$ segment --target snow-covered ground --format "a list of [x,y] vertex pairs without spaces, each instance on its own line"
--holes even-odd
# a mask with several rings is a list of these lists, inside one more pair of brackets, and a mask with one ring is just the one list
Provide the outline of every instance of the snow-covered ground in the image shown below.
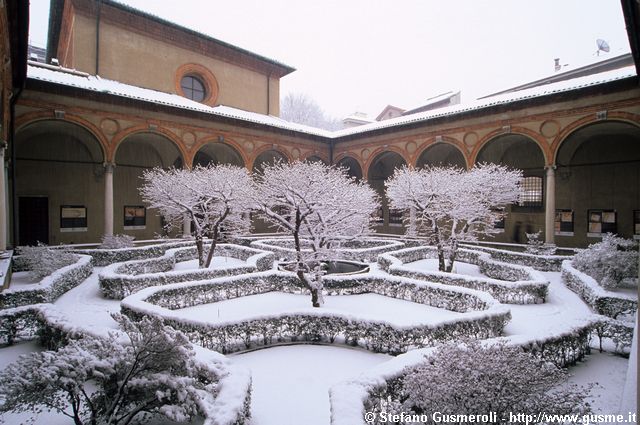
[[[235,258],[218,256],[214,256],[209,267],[209,268],[222,269],[235,267],[246,266],[247,264],[246,262]],[[198,269],[198,259],[186,261],[178,262],[174,265],[174,270],[178,271],[181,270],[189,270]]]
[[505,328],[505,335],[514,335],[545,336],[568,328],[573,324],[577,325],[583,322],[592,313],[589,307],[573,292],[562,283],[560,272],[544,272],[542,273],[549,282],[549,290],[546,302],[542,304],[516,305],[509,305],[513,319]]
[[[403,264],[403,268],[418,271],[438,271],[438,259],[423,259],[416,261]],[[453,273],[461,274],[470,276],[487,278],[487,276],[481,272],[478,266],[463,262],[455,261],[453,269]]]
[[30,272],[26,271],[22,271],[20,272],[13,272],[11,275],[10,287],[13,288],[21,287],[27,285],[31,285],[39,283],[40,280],[36,278],[35,279],[31,277]]
[[83,282],[63,295],[55,301],[54,305],[67,314],[68,318],[80,326],[92,328],[98,328],[103,327],[115,329],[117,325],[110,315],[111,313],[120,311],[120,304],[118,300],[111,300],[103,297],[99,287],[98,279],[98,275],[102,268],[100,267],[95,267],[91,275]]
[[[253,374],[253,425],[319,424],[328,425],[329,411],[327,390],[332,384],[354,376],[386,360],[388,356],[345,347],[297,345],[275,347],[233,356],[234,360],[250,368]],[[509,305],[514,319],[504,328],[507,335],[543,336],[566,329],[572,324],[582,322],[591,312],[581,299],[562,284],[559,272],[543,273],[550,282],[548,298],[546,304],[528,305]],[[417,320],[440,320],[454,313],[418,304],[371,294],[349,296],[326,297],[325,309],[361,317],[404,323]],[[575,375],[570,381],[578,383],[598,382],[600,387],[594,388],[593,407],[599,413],[617,413],[628,363],[626,359],[606,353],[595,353],[569,371]],[[115,328],[115,323],[110,316],[111,312],[119,311],[119,302],[102,298],[98,284],[99,267],[84,282],[58,299],[55,304],[75,325],[93,328]],[[309,296],[278,293],[274,292],[185,309],[181,313],[217,319],[219,308],[221,320],[237,319],[247,315],[278,313],[290,310],[311,309]],[[0,349],[0,369],[17,358],[18,354],[41,349],[35,343],[31,342]],[[69,419],[58,414],[44,414],[34,422],[50,425],[69,424]],[[20,423],[31,415],[0,416],[7,424]],[[237,266],[239,260],[226,259],[224,265],[217,262],[217,266]],[[459,262],[458,273],[475,273]]]
[[[324,296],[325,303],[322,307],[323,311],[353,315],[363,319],[371,320],[384,321],[402,326],[418,323],[435,322],[450,318],[461,317],[463,314],[428,306],[421,304],[374,294],[363,294],[359,295]],[[248,315],[255,316],[264,316],[290,312],[318,312],[318,309],[311,306],[311,300],[309,295],[301,295],[276,292],[271,292],[263,294],[254,295],[186,308],[172,311],[177,315],[189,319],[205,320],[209,322],[231,321],[243,319]]]
[[330,409],[328,393],[329,387],[341,381],[358,376],[363,371],[389,359],[388,355],[371,353],[361,349],[334,346],[297,345],[275,347],[232,356],[237,363],[244,365],[251,370],[253,386],[251,414],[252,418],[251,425],[330,425]]
[[594,414],[618,414],[623,390],[625,382],[627,369],[629,361],[619,356],[605,352],[601,353],[596,350],[592,350],[592,354],[587,356],[585,360],[568,369],[571,376],[569,383],[585,386],[589,384],[593,384],[589,400]]

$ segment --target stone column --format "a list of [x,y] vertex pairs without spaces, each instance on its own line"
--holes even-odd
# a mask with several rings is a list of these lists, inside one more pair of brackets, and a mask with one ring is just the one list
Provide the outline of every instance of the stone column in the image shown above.
[[546,172],[545,203],[545,243],[551,245],[555,245],[555,168],[557,168],[554,165],[545,167]]
[[191,236],[191,220],[189,215],[185,213],[183,217],[183,238],[190,238]]
[[104,195],[105,193],[104,212],[104,235],[113,235],[114,227],[114,211],[113,188],[113,175],[115,164],[111,163],[104,163],[105,171],[105,188]]
[[7,246],[7,214],[6,214],[8,206],[7,201],[5,166],[5,152],[7,145],[5,141],[0,141],[0,250],[6,250]]

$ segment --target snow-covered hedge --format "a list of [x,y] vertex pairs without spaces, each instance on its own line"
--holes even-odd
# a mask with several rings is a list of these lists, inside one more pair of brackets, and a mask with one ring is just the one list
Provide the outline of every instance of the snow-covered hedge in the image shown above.
[[[331,410],[331,425],[367,425],[371,423],[364,420],[364,413],[373,411],[397,397],[399,388],[398,383],[411,367],[415,367],[425,360],[425,355],[432,353],[435,348],[426,348],[411,351],[405,354],[400,355],[365,372],[359,378],[332,386],[329,390]],[[526,351],[534,354],[559,366],[568,366],[581,359],[590,352],[589,343],[589,334],[596,321],[589,321],[581,325],[570,328],[565,331],[547,337],[543,339],[509,338],[507,344],[520,346]],[[496,341],[485,341],[490,343]]]
[[476,245],[471,245],[465,244],[466,247],[474,250],[486,252],[490,254],[492,258],[498,261],[532,267],[537,270],[544,271],[560,271],[562,261],[569,259],[571,256],[561,255],[540,255],[523,252],[519,252]]
[[69,290],[84,281],[92,272],[92,257],[85,255],[78,255],[77,261],[73,264],[61,268],[57,270],[50,275],[43,278],[40,282],[29,285],[20,286],[3,290],[0,294],[0,309],[11,308],[31,304],[52,302]]
[[[387,252],[399,249],[405,246],[405,243],[398,240],[374,238],[366,238],[364,239],[345,242],[343,246],[337,249],[338,258],[345,260],[370,262],[375,260],[378,255]],[[275,253],[277,258],[289,261],[295,260],[295,250],[293,247],[293,239],[289,238],[271,238],[267,239],[260,239],[252,241],[250,245],[255,248],[271,251]]]
[[615,345],[614,349],[616,353],[626,356],[630,354],[635,326],[634,327],[634,322],[627,322],[618,320],[603,316],[600,316],[601,318],[594,327],[593,333],[599,340],[600,351],[603,351],[603,340],[606,338],[611,340]]
[[582,299],[598,313],[616,319],[622,315],[632,316],[637,310],[637,297],[633,295],[627,294],[615,293],[604,289],[590,276],[578,270],[573,267],[572,261],[567,260],[562,263],[562,279],[565,285],[574,292],[578,294]]
[[39,304],[24,306],[0,310],[0,345],[11,345],[18,341],[33,339],[36,335],[38,327],[38,308]]
[[169,249],[188,246],[195,246],[195,242],[192,239],[187,241],[173,242],[160,242],[145,246],[115,249],[103,249],[99,248],[91,249],[75,249],[71,251],[75,253],[92,256],[94,265],[100,267],[115,263],[140,259],[147,259],[161,256]]
[[510,312],[484,293],[397,277],[384,278],[380,277],[327,279],[326,287],[338,287],[340,291],[351,286],[350,294],[370,292],[457,311],[469,312],[460,318],[443,320],[436,323],[422,322],[418,317],[413,325],[401,326],[387,322],[362,319],[355,316],[318,309],[295,311],[272,315],[248,315],[242,320],[211,323],[205,320],[185,319],[171,310],[249,295],[277,291],[298,293],[304,291],[293,273],[271,271],[208,281],[148,288],[124,299],[121,304],[122,311],[130,316],[159,315],[170,325],[185,332],[192,341],[209,348],[226,353],[274,343],[297,341],[317,341],[358,345],[376,352],[402,353],[411,348],[429,346],[444,341],[461,338],[483,339],[499,335],[510,318]]
[[204,280],[218,277],[242,274],[271,269],[273,265],[274,255],[270,252],[250,248],[239,245],[221,244],[216,247],[215,256],[225,256],[248,262],[246,266],[234,267],[222,269],[201,269],[172,271],[176,262],[191,260],[197,258],[197,251],[195,247],[187,247],[170,249],[161,257],[144,260],[136,260],[113,264],[104,268],[99,275],[99,282],[103,295],[108,298],[121,299],[146,287],[182,282]]
[[[217,387],[217,393],[203,396],[198,404],[199,413],[204,417],[204,425],[244,425],[249,423],[250,414],[251,384],[251,378],[249,370],[234,363],[223,355],[194,345],[195,358],[203,367],[210,368],[213,364],[219,372],[219,379]],[[106,336],[98,330],[78,327],[52,304],[39,304],[0,311],[0,343],[11,343],[19,339],[32,339],[37,336],[41,344],[50,350],[55,350],[67,344],[70,339],[77,339],[89,335],[100,338]]]
[[437,251],[435,247],[417,247],[404,249],[380,255],[378,259],[379,266],[390,274],[435,282],[485,291],[489,293],[501,302],[505,303],[520,304],[543,303],[546,297],[549,283],[540,273],[530,267],[510,264],[494,261],[489,254],[468,249],[458,249],[458,261],[478,265],[482,273],[487,274],[488,278],[428,270],[417,271],[404,266],[404,264],[424,259],[437,258]]

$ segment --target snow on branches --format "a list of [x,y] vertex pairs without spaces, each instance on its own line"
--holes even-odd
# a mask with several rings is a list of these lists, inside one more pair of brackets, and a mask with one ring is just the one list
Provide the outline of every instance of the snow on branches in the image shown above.
[[[336,250],[341,243],[361,236],[370,230],[371,215],[378,206],[378,200],[374,191],[367,185],[349,177],[344,169],[330,167],[321,163],[295,162],[291,164],[279,163],[265,167],[255,178],[255,207],[266,221],[294,238],[296,254],[295,270],[301,281],[311,290],[313,306],[318,307],[322,301],[322,262],[336,258]],[[304,244],[310,247],[306,250]]]
[[185,335],[164,324],[160,318],[145,318],[138,322],[133,322],[123,315],[116,314],[115,318],[126,336],[113,332],[107,337],[84,336],[55,351],[34,352],[24,356],[0,373],[0,378],[3,384],[0,388],[0,412],[55,410],[71,418],[76,425],[93,424],[125,425],[149,418],[149,414],[159,414],[183,423],[198,414],[201,400],[209,394],[214,394],[218,389],[219,376],[215,366],[208,366],[195,361],[195,352]]
[[[243,216],[249,204],[251,181],[246,169],[229,165],[211,165],[207,167],[197,167],[192,170],[178,169],[164,170],[160,168],[145,171],[143,177],[144,183],[139,189],[144,201],[149,203],[151,208],[157,208],[170,226],[182,224],[185,217],[192,222],[198,253],[199,267],[206,268],[210,265],[216,242],[222,231],[237,232],[248,230],[249,225],[248,218]],[[203,240],[206,236],[212,240],[212,245],[205,260]]]
[[484,346],[480,342],[469,340],[465,345],[449,344],[442,346],[434,354],[428,355],[423,363],[410,369],[402,381],[402,403],[393,407],[416,414],[439,412],[445,417],[454,417],[458,415],[487,415],[490,423],[512,423],[508,418],[517,411],[526,414],[585,414],[589,408],[586,401],[590,388],[566,384],[568,373],[550,363],[541,362],[535,356],[524,352],[521,348],[500,343]]
[[405,167],[399,169],[385,182],[386,194],[392,208],[415,211],[415,222],[408,227],[419,234],[429,237],[438,250],[439,270],[448,272],[452,270],[460,241],[475,241],[479,235],[490,235],[497,232],[493,224],[503,216],[503,207],[518,200],[519,192],[519,183],[522,178],[522,172],[518,170],[510,170],[504,166],[493,164],[480,164],[468,171],[453,167],[432,167],[416,169]]

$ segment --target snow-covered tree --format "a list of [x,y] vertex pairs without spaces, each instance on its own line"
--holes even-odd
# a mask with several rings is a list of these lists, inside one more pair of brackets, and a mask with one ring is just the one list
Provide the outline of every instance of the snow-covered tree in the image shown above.
[[613,289],[619,287],[625,279],[634,278],[638,278],[638,252],[634,241],[625,239],[609,233],[603,235],[601,242],[592,244],[586,249],[581,251],[575,255],[572,261],[575,268],[591,276],[602,286],[607,289]]
[[279,163],[266,167],[263,171],[255,176],[255,206],[265,220],[293,237],[296,252],[295,271],[302,283],[311,291],[313,307],[319,307],[322,302],[322,263],[336,258],[336,250],[341,243],[361,236],[370,231],[371,214],[379,206],[375,192],[367,185],[349,177],[344,169],[332,167],[319,163],[295,162],[291,164]]
[[318,104],[306,94],[296,93],[288,93],[281,102],[280,109],[280,117],[284,120],[309,126],[329,130],[337,130],[342,128],[342,123],[338,120],[327,116]]
[[104,235],[100,247],[102,249],[117,249],[133,247],[134,245],[134,237],[129,235],[122,234],[120,235]]
[[542,231],[531,233],[525,233],[527,240],[526,253],[537,255],[550,255],[554,254],[555,250],[555,246],[546,244],[542,237]]
[[[251,179],[246,169],[230,165],[210,165],[206,167],[198,166],[192,170],[155,168],[144,172],[143,176],[144,182],[140,189],[144,201],[149,203],[151,208],[157,208],[169,225],[182,225],[185,216],[191,220],[198,253],[199,267],[204,268],[209,267],[215,248],[217,240],[223,229],[228,232],[248,231],[249,222],[243,215],[248,212],[251,184]],[[211,246],[205,259],[204,240],[205,236],[211,240]]]
[[433,354],[426,357],[424,362],[408,371],[402,382],[402,403],[400,407],[403,411],[430,415],[435,411],[446,415],[487,414],[495,413],[495,419],[486,423],[505,424],[510,423],[510,412],[537,416],[541,412],[548,414],[584,414],[589,410],[586,401],[589,389],[567,384],[568,373],[552,364],[543,362],[519,348],[500,343],[484,347],[480,342],[471,341],[463,345],[453,343],[442,346]]
[[167,326],[158,318],[146,318],[139,322],[133,322],[121,315],[114,316],[127,338],[115,332],[106,337],[84,336],[55,351],[33,352],[23,356],[0,373],[0,412],[19,412],[53,410],[72,418],[75,425],[125,425],[143,419],[151,414],[159,414],[176,421],[186,421],[198,413],[198,403],[203,397],[214,392],[219,379],[214,365],[208,366],[195,362],[195,354],[185,335]]
[[72,264],[79,259],[75,254],[59,249],[52,248],[39,242],[37,246],[25,246],[19,248],[19,253],[21,258],[25,263],[30,275],[34,279],[39,279],[49,275],[61,268]]
[[405,167],[396,169],[393,175],[385,182],[386,194],[392,208],[413,211],[410,215],[415,222],[408,224],[411,231],[427,237],[438,249],[439,270],[448,272],[452,270],[460,242],[477,240],[479,235],[492,235],[498,231],[494,225],[504,214],[502,206],[516,202],[519,195],[519,183],[523,177],[521,171],[508,169],[504,166],[492,164],[480,164],[468,171],[453,167],[431,167],[416,169]]

